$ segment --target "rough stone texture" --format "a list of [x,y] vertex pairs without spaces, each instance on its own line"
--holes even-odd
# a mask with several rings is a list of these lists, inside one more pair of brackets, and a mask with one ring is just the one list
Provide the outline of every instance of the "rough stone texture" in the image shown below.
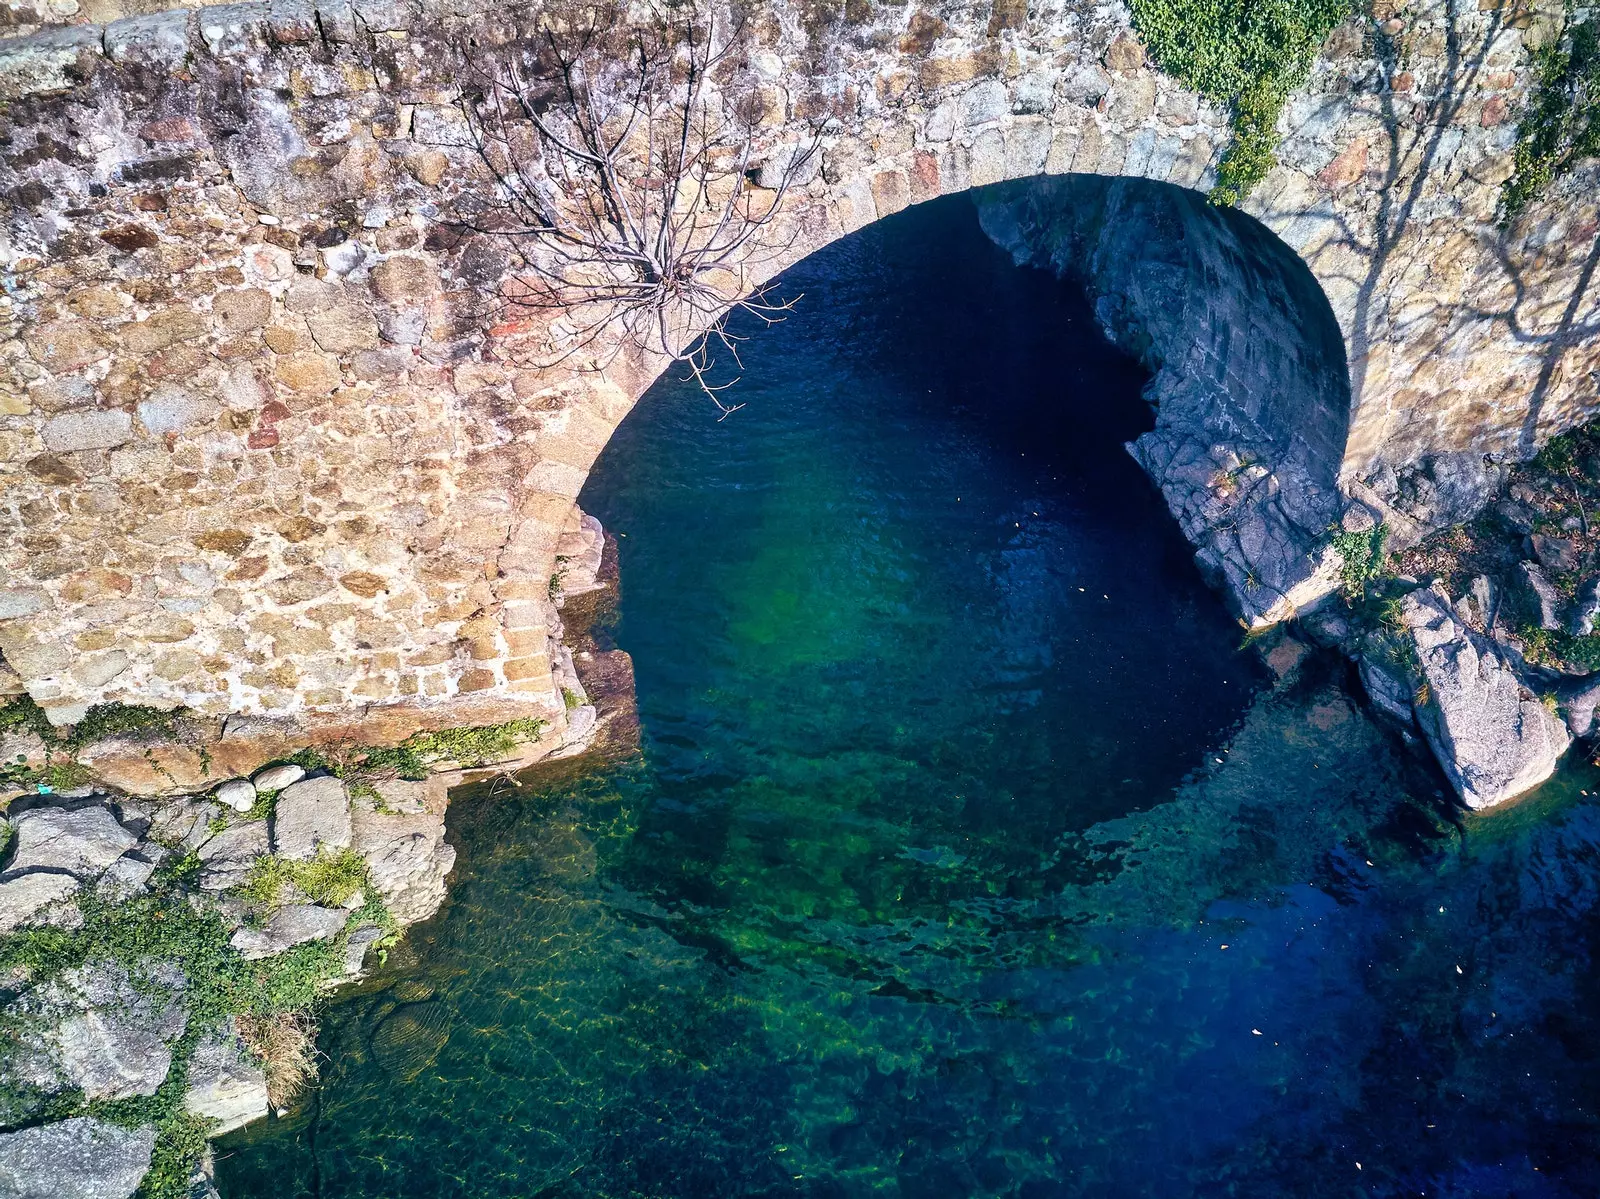
[[1123,180],[1071,177],[1042,184],[1009,185],[980,194],[980,214],[985,231],[1018,259],[1082,280],[1108,335],[1142,360],[1155,376],[1147,390],[1157,425],[1129,448],[1161,489],[1206,570],[1255,627],[1278,622],[1318,599],[1333,587],[1338,562],[1323,548],[1345,505],[1338,488],[1349,410],[1343,350],[1334,316],[1304,263],[1248,216],[1211,205],[1194,191]]
[[[580,524],[573,502],[597,453],[663,363],[625,352],[602,374],[530,367],[553,338],[547,321],[495,323],[493,246],[434,225],[434,216],[472,169],[451,138],[450,81],[430,74],[441,30],[471,5],[441,13],[276,5],[234,7],[213,22],[166,14],[44,32],[0,46],[0,101],[13,105],[0,191],[8,197],[4,254],[17,286],[0,299],[0,463],[8,516],[0,535],[0,654],[54,719],[105,699],[184,704],[199,712],[295,715],[320,739],[397,740],[415,729],[542,714],[559,727],[567,719],[551,670],[557,544]],[[1403,529],[1456,519],[1486,494],[1491,456],[1519,457],[1594,410],[1597,169],[1585,165],[1503,235],[1493,223],[1537,22],[1507,19],[1503,7],[1421,0],[1391,35],[1354,20],[1337,30],[1280,122],[1279,163],[1245,207],[1310,267],[1344,339],[1350,398],[1336,481]],[[769,277],[834,238],[931,196],[1036,174],[1129,175],[1205,190],[1229,137],[1223,113],[1151,68],[1123,8],[1043,0],[1018,10],[858,6],[821,31],[806,11],[782,0],[763,10],[757,59],[779,102],[763,132],[756,178],[795,151],[801,114],[835,118],[755,277]],[[1252,486],[1241,506],[1242,610],[1261,610],[1259,570],[1301,571],[1303,526],[1321,512],[1324,475],[1312,477],[1302,512],[1293,457],[1246,466],[1251,429],[1210,442],[1197,425],[1145,446],[1142,458],[1177,492],[1235,588],[1202,494],[1215,470]],[[400,82],[377,90],[360,56],[379,24]],[[1247,376],[1257,338],[1239,328],[1221,366]],[[1288,592],[1295,603],[1319,585],[1315,571]]]
[[443,902],[446,892],[445,880],[455,862],[456,850],[445,842],[443,813],[386,815],[358,808],[354,813],[354,848],[367,861],[372,880],[392,914],[403,923],[412,923],[431,916]]
[[231,826],[203,841],[198,848],[198,855],[203,864],[199,882],[201,889],[218,892],[247,882],[255,860],[269,852],[269,839],[266,821],[258,819]]
[[78,879],[70,875],[44,872],[38,872],[0,880],[0,934],[8,933],[19,927],[35,922],[36,918],[47,916],[55,905],[75,894],[81,885]]
[[56,1034],[64,1074],[71,1085],[82,1090],[87,1100],[113,1100],[153,1094],[168,1075],[172,1053],[157,1031],[142,1021],[129,1019],[119,1012],[95,1009],[62,1023]]
[[309,860],[317,856],[319,849],[339,850],[350,847],[352,838],[349,796],[345,784],[337,778],[324,776],[294,783],[278,794],[272,818],[272,841],[274,853],[293,860]]
[[357,976],[364,967],[366,957],[369,951],[382,937],[382,930],[373,925],[354,930],[347,938],[343,963],[343,971],[346,976]]
[[0,1135],[0,1194],[10,1199],[128,1199],[148,1171],[155,1140],[153,1127],[129,1130],[89,1117],[80,1117]]
[[1548,630],[1558,630],[1562,628],[1560,613],[1562,602],[1559,592],[1537,564],[1532,562],[1522,562],[1519,567],[1519,574],[1528,607],[1539,627]]
[[248,1056],[230,1022],[225,1028],[202,1039],[190,1060],[185,1107],[191,1113],[217,1122],[212,1135],[220,1135],[267,1115],[269,1107],[265,1075],[258,1065]]
[[308,941],[332,939],[344,926],[348,915],[346,911],[305,904],[284,906],[276,911],[261,928],[239,928],[232,936],[231,943],[245,959],[252,960],[267,957]]
[[1484,808],[1521,794],[1549,777],[1571,742],[1566,725],[1520,682],[1514,667],[1496,643],[1455,622],[1448,597],[1431,588],[1405,596],[1402,617],[1415,643],[1427,689],[1416,709],[1418,721],[1455,789],[1468,807]]
[[95,804],[76,808],[58,807],[37,807],[20,813],[13,818],[16,839],[14,855],[8,867],[9,871],[20,872],[40,868],[66,872],[85,878],[98,875],[137,843],[138,838],[121,825],[107,808]]

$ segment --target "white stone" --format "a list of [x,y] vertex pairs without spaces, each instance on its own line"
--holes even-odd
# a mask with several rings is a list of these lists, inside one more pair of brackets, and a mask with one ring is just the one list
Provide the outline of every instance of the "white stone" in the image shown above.
[[252,780],[257,791],[280,791],[304,778],[306,772],[302,766],[292,763],[268,767],[258,772]]
[[1417,706],[1417,718],[1447,777],[1469,808],[1486,808],[1520,795],[1549,778],[1571,741],[1567,727],[1521,681],[1498,645],[1454,621],[1447,598],[1430,589],[1409,594],[1403,601],[1402,617],[1413,638],[1427,685],[1425,701]]
[[181,433],[216,413],[217,403],[175,384],[165,383],[156,386],[137,409],[139,419],[149,433],[155,436]]
[[58,453],[95,449],[109,449],[133,440],[132,418],[127,412],[119,410],[63,412],[47,421],[40,434],[47,448]]
[[214,795],[216,800],[238,812],[246,812],[254,805],[257,793],[255,788],[249,781],[242,779],[233,779],[216,788]]

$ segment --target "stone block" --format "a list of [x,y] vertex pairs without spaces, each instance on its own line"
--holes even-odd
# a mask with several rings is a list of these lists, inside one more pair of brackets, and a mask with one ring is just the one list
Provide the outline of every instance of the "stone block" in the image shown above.
[[8,871],[45,869],[69,873],[80,878],[95,877],[137,843],[137,837],[122,826],[107,807],[92,805],[74,809],[52,806],[29,809],[14,817],[15,848]]
[[293,860],[312,860],[323,847],[333,852],[351,846],[351,821],[348,790],[343,782],[329,775],[294,783],[280,792],[277,798],[272,824],[272,842],[274,853]]
[[269,1110],[268,1095],[264,1073],[245,1051],[230,1022],[222,1030],[207,1035],[195,1049],[189,1065],[184,1106],[192,1114],[215,1122],[210,1135],[222,1135],[267,1115]]
[[134,438],[132,419],[128,413],[120,410],[94,410],[61,413],[47,421],[41,432],[42,440],[49,449],[58,453],[111,448],[124,444]]

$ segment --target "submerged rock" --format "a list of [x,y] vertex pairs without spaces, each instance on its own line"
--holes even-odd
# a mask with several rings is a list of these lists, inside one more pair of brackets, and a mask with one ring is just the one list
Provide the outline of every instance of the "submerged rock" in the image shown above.
[[294,860],[311,860],[324,847],[333,850],[349,848],[352,842],[351,815],[347,788],[341,780],[329,775],[297,782],[286,788],[278,795],[272,823],[272,848],[280,856]]
[[0,1135],[0,1194],[9,1199],[126,1199],[131,1196],[149,1169],[155,1138],[154,1128],[130,1130],[89,1117],[80,1117]]
[[1414,640],[1427,693],[1417,696],[1416,715],[1428,741],[1458,794],[1470,808],[1485,808],[1517,796],[1549,778],[1571,741],[1566,725],[1522,684],[1513,665],[1497,644],[1456,622],[1447,597],[1432,588],[1406,595],[1401,615]]

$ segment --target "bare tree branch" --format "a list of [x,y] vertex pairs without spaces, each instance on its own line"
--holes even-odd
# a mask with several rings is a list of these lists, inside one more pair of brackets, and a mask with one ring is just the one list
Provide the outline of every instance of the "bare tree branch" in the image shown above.
[[[790,192],[813,174],[822,130],[768,162],[761,153],[762,92],[749,63],[748,33],[740,19],[721,17],[710,0],[651,0],[643,10],[612,0],[575,0],[541,8],[525,35],[494,48],[457,40],[446,68],[455,76],[470,155],[486,170],[491,194],[476,197],[453,217],[463,230],[497,238],[513,251],[515,267],[502,289],[502,303],[513,312],[557,311],[570,336],[556,361],[597,347],[609,351],[602,367],[628,346],[681,363],[724,417],[738,409],[721,398],[732,382],[712,382],[713,345],[723,347],[738,365],[737,341],[725,321],[739,311],[773,324],[793,305],[751,282],[788,247],[776,220]],[[763,173],[769,187],[752,182]]]

